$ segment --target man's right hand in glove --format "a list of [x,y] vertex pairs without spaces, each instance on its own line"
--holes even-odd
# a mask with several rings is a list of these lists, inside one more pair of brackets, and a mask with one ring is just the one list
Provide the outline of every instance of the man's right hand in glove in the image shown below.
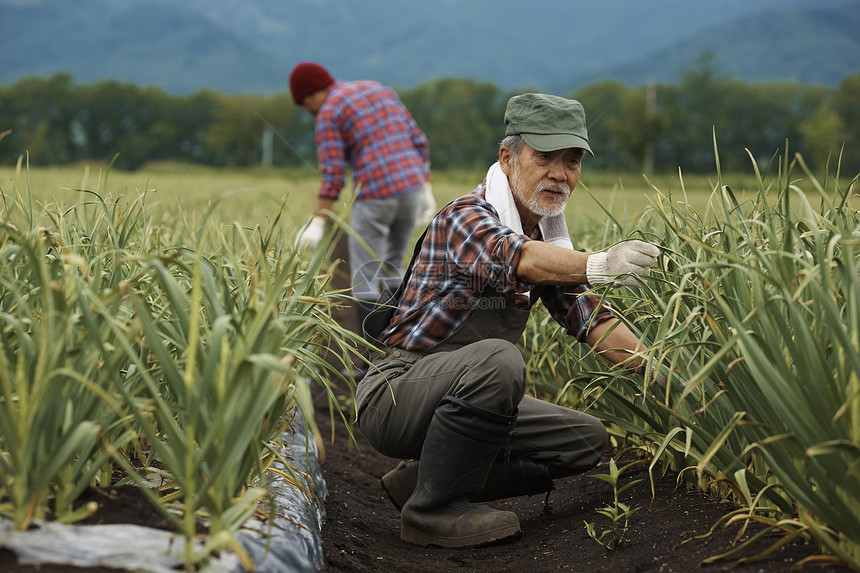
[[324,235],[326,218],[318,215],[312,218],[302,229],[296,239],[296,247],[300,249],[308,247],[315,248],[319,245]]
[[597,285],[612,282],[612,287],[627,286],[637,286],[639,282],[636,276],[629,276],[620,280],[614,279],[619,275],[634,275],[647,276],[650,272],[650,268],[655,265],[660,251],[658,247],[654,244],[638,240],[628,240],[615,245],[606,251],[589,255],[587,262],[587,278],[590,285]]

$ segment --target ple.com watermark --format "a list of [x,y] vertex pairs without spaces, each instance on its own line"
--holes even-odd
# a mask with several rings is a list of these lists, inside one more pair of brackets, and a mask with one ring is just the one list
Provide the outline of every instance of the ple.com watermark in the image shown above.
[[508,308],[510,305],[510,301],[502,296],[478,296],[467,298],[451,295],[442,297],[438,296],[423,297],[419,306],[425,306],[429,305],[436,306],[444,310],[466,310],[470,311],[479,310],[499,310]]

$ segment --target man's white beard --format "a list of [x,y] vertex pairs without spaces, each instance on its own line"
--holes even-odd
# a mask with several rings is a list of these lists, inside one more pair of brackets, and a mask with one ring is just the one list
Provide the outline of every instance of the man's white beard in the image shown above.
[[[559,182],[545,182],[540,184],[535,192],[527,198],[523,196],[519,188],[519,164],[517,159],[514,163],[513,175],[510,179],[511,191],[521,205],[532,213],[542,217],[550,217],[558,215],[562,213],[571,195],[570,187],[567,184]],[[564,198],[558,202],[553,204],[542,204],[540,200],[540,193],[544,190],[550,190],[564,194]]]

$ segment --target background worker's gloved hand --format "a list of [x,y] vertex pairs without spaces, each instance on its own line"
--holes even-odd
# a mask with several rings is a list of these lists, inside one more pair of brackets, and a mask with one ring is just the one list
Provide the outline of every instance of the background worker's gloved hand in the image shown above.
[[619,275],[630,274],[647,276],[650,272],[650,268],[655,265],[660,251],[657,245],[639,240],[630,240],[616,244],[605,252],[591,254],[587,261],[587,278],[590,285],[597,285],[612,282],[614,287],[625,286],[637,286],[638,282],[635,276],[630,276],[620,280],[615,280],[615,276]]
[[662,372],[658,371],[653,371],[651,374],[651,379],[652,377],[651,383],[659,385],[661,388],[665,388],[668,381],[666,376]]
[[427,225],[436,212],[436,202],[432,191],[432,187],[429,181],[424,184],[421,190],[421,196],[418,216],[417,221],[419,225]]
[[324,235],[326,218],[318,215],[313,217],[303,228],[299,233],[296,239],[296,248],[305,248],[307,247],[314,248],[318,246]]

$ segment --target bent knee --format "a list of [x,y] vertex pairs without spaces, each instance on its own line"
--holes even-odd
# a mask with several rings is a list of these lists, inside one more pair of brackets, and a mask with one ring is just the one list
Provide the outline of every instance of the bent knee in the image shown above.
[[475,343],[474,356],[481,361],[477,366],[493,378],[515,386],[519,385],[525,391],[526,379],[526,366],[521,351],[513,344],[503,339],[489,339]]
[[597,418],[590,416],[589,423],[585,425],[586,430],[586,440],[590,447],[581,461],[582,465],[586,467],[581,471],[586,471],[596,466],[602,459],[608,447],[609,442],[608,433],[604,424]]
[[[576,434],[571,436],[571,442],[578,446],[568,454],[567,467],[558,473],[565,475],[572,475],[582,473],[592,469],[600,463],[608,447],[609,442],[607,429],[600,420],[590,415],[578,412],[579,416],[576,426],[572,431]],[[553,477],[562,477],[561,475],[557,475]]]
[[525,393],[527,383],[525,362],[520,351],[514,344],[502,339],[486,339],[469,345],[463,349],[467,353],[466,362],[467,368],[463,374],[460,390],[462,399],[502,413],[513,412]]

